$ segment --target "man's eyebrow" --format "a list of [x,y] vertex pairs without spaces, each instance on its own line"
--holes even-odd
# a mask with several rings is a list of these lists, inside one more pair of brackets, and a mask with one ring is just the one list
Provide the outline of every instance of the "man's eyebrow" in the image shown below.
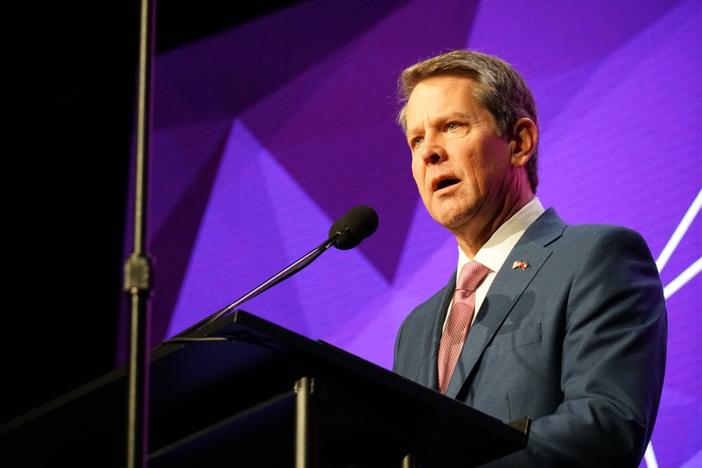
[[442,120],[450,120],[454,118],[464,119],[471,120],[475,120],[478,118],[477,117],[474,113],[470,112],[465,112],[456,111],[452,112],[449,112],[442,116]]
[[[453,111],[449,111],[434,118],[433,120],[442,123],[455,119],[475,121],[479,119],[474,113],[470,112]],[[418,133],[422,133],[423,125],[421,124],[414,127],[407,127],[405,134],[407,136]]]

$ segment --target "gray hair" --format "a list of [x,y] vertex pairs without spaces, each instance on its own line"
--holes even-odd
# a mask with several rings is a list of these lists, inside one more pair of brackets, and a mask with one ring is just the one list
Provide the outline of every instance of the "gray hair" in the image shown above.
[[[528,117],[538,126],[536,107],[532,94],[521,75],[508,63],[496,57],[471,50],[454,50],[417,63],[405,69],[399,79],[399,91],[402,107],[397,116],[397,123],[406,131],[406,108],[409,97],[418,83],[431,77],[443,75],[467,76],[475,81],[475,98],[494,118],[498,137],[511,138],[514,125],[519,118]],[[537,164],[537,149],[525,167],[532,190],[535,194],[538,183]]]

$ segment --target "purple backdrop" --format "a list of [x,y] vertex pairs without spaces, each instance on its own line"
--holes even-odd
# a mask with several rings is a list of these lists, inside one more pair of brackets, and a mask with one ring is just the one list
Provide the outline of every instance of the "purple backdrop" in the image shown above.
[[245,309],[313,338],[320,338],[389,368],[396,329],[411,309],[444,284],[455,267],[457,251],[452,237],[428,218],[411,181],[409,153],[395,124],[397,75],[408,64],[449,49],[468,47],[499,55],[522,72],[534,91],[540,111],[541,131],[539,197],[570,223],[597,222],[629,226],[644,234],[659,265],[668,300],[670,329],[667,375],[658,423],[644,464],[650,467],[702,466],[702,408],[700,308],[693,293],[701,291],[702,249],[700,210],[702,203],[702,133],[696,120],[702,113],[699,79],[702,75],[702,2],[696,1],[561,2],[453,1],[375,2],[317,1],[295,6],[157,57],[150,249],[156,260],[156,290],[153,303],[153,344],[176,333],[228,303],[321,241],[332,221],[359,202],[375,207],[382,219],[378,233],[353,252],[331,251],[302,273],[246,305]]

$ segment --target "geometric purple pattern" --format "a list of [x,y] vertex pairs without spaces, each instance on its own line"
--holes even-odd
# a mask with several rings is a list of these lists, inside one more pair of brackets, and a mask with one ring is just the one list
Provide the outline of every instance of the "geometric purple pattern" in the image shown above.
[[[535,94],[541,121],[539,198],[570,223],[607,223],[633,227],[645,237],[660,266],[668,300],[669,321],[668,366],[658,421],[644,466],[702,466],[702,369],[699,294],[702,289],[702,218],[693,203],[702,191],[702,134],[698,120],[702,112],[702,3],[697,1],[543,2],[453,0],[439,3],[424,0],[409,2],[304,2],[156,57],[156,67],[150,234],[150,251],[155,254],[155,291],[152,303],[153,345],[176,333],[228,303],[322,241],[330,224],[357,203],[373,206],[381,216],[378,232],[353,251],[331,250],[304,271],[245,305],[244,309],[316,339],[323,339],[385,367],[391,367],[393,340],[400,323],[412,308],[446,283],[457,262],[456,242],[427,216],[411,178],[410,157],[402,135],[394,123],[396,79],[403,66],[450,49],[467,47],[498,55],[513,64],[524,75]],[[678,242],[673,234],[688,213],[687,221]]]

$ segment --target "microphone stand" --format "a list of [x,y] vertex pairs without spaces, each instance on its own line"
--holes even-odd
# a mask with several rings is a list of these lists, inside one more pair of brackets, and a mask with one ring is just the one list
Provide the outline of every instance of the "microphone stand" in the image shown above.
[[179,335],[163,342],[164,344],[173,343],[185,343],[211,341],[226,341],[226,338],[188,337],[190,333],[211,324],[227,314],[245,302],[257,296],[272,287],[297,273],[307,266],[333,245],[338,237],[342,235],[341,231],[336,233],[319,245],[287,267],[274,275],[239,298],[227,306],[221,309],[192,327],[186,330]]
[[152,61],[154,46],[154,25],[155,1],[141,0],[140,7],[140,28],[137,101],[136,147],[134,194],[134,238],[133,251],[124,264],[124,291],[130,295],[130,333],[128,374],[126,446],[126,468],[141,468],[147,466],[146,455],[148,444],[149,360],[149,295],[151,287],[151,262],[146,252],[147,190],[147,171],[150,148],[150,129],[152,109],[151,91],[152,79]]

